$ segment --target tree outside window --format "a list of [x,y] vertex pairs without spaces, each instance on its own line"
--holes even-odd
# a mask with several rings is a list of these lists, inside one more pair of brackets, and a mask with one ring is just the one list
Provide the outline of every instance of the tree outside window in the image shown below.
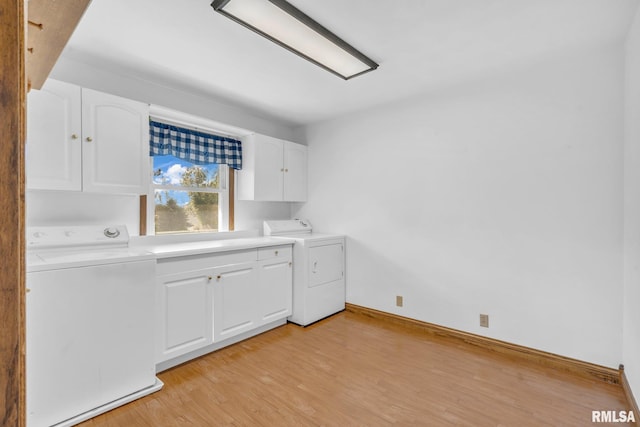
[[203,232],[219,231],[221,227],[221,220],[223,216],[221,211],[222,199],[228,193],[223,184],[222,173],[226,172],[226,166],[216,164],[202,165],[195,165],[172,156],[154,156],[153,161],[153,182],[152,187],[154,194],[154,218],[156,234],[170,233]]

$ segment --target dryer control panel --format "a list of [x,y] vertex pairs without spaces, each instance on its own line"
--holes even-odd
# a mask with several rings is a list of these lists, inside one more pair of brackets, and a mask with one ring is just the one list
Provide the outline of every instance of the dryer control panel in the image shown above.
[[292,220],[284,220],[264,221],[264,236],[270,236],[300,234],[310,234],[312,231],[312,226],[308,220],[298,219],[294,219]]
[[105,247],[127,247],[129,240],[129,235],[125,225],[98,225],[94,226],[61,226],[31,227],[27,229],[26,242],[27,240],[27,249],[51,249],[64,248],[71,249],[77,247],[92,247],[96,246]]

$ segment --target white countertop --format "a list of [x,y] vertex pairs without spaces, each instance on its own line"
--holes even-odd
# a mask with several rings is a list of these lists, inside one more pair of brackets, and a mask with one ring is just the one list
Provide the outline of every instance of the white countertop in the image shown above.
[[51,250],[30,248],[27,252],[27,271],[31,272],[54,269],[80,267],[87,265],[110,264],[115,263],[168,258],[246,250],[268,247],[289,245],[296,243],[294,239],[279,237],[259,237],[256,231],[242,231],[240,232],[210,233],[197,235],[177,235],[132,237],[127,247],[110,247],[97,249]]
[[145,245],[144,249],[156,255],[157,260],[165,258],[213,253],[260,248],[264,247],[288,245],[295,243],[294,239],[274,237],[251,237],[249,238],[238,238],[218,240],[188,242],[172,243],[164,243],[156,245]]
[[132,250],[125,248],[109,248],[101,250],[75,250],[71,251],[65,250],[56,250],[28,251],[26,255],[26,260],[27,272],[32,272],[84,267],[111,264],[116,264],[126,262],[136,262],[156,259],[155,255],[148,252]]

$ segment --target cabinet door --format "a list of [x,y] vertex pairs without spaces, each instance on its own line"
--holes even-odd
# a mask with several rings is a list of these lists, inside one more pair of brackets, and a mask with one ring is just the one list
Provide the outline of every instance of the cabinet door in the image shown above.
[[146,193],[149,173],[149,157],[148,142],[149,136],[148,105],[119,97],[90,90],[82,89],[83,163],[83,187],[84,191],[99,192],[141,194]]
[[283,160],[283,141],[268,136],[256,135],[255,142],[255,189],[254,200],[273,201],[279,201],[283,200],[283,177],[284,173]]
[[256,300],[257,276],[255,263],[247,263],[216,268],[213,270],[214,276],[214,341],[218,342],[256,327],[257,319]]
[[288,142],[284,142],[284,176],[283,193],[284,201],[306,201],[307,197],[307,147],[302,145]]
[[212,325],[213,316],[212,309],[211,270],[202,270],[163,276],[158,279],[157,296],[158,317],[157,356],[157,362],[161,362],[211,344],[213,340]]
[[308,252],[309,256],[308,273],[309,280],[308,287],[313,287],[340,280],[344,277],[344,259],[343,244],[333,243],[331,244],[322,244],[315,246],[309,248]]
[[261,318],[261,322],[265,324],[291,315],[292,301],[292,263],[290,258],[288,259],[276,259],[261,261],[259,264],[259,273],[258,283],[259,291],[258,295],[259,311]]
[[31,90],[28,96],[28,125],[26,143],[26,169],[27,185],[29,189],[74,190],[81,191],[81,102],[81,87],[53,80],[48,80],[42,90]]

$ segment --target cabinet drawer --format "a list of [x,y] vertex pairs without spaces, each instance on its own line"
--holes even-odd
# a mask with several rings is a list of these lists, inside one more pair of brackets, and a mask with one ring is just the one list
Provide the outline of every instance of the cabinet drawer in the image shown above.
[[277,259],[277,258],[288,259],[292,258],[292,250],[291,246],[277,246],[273,247],[258,248],[258,260]]
[[257,249],[251,249],[249,250],[224,252],[209,254],[182,256],[160,259],[157,262],[157,275],[160,276],[186,271],[196,270],[219,267],[221,266],[251,262],[255,262],[257,258]]

